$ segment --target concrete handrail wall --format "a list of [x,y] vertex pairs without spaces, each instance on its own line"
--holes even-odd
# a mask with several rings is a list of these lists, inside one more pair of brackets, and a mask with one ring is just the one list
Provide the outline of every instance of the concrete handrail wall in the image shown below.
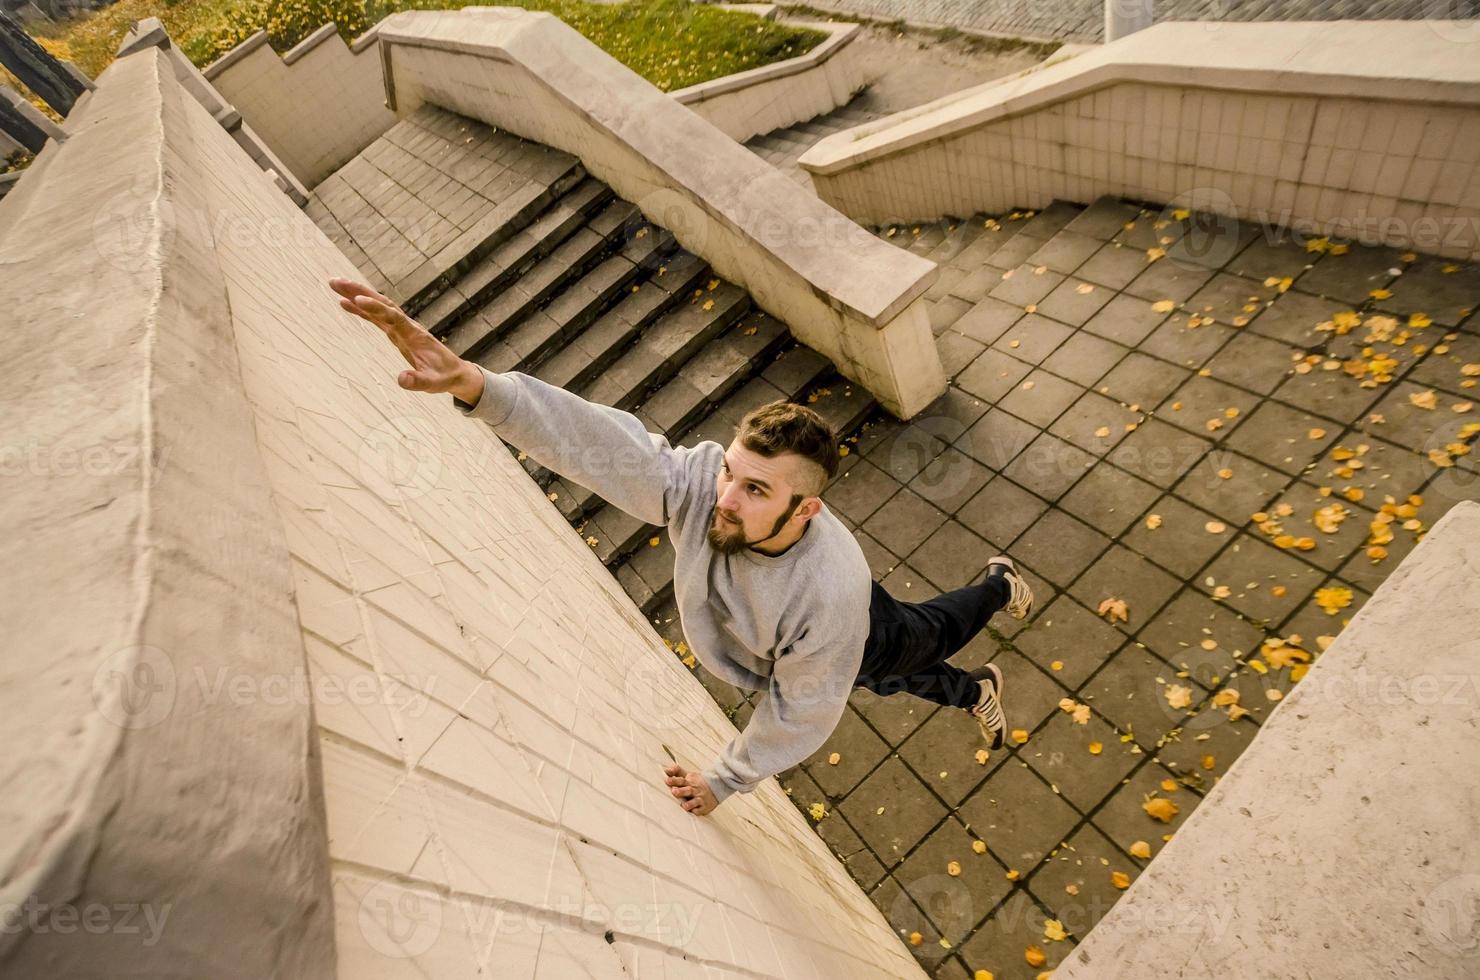
[[426,101],[578,156],[586,168],[730,280],[747,289],[760,306],[787,324],[796,338],[829,358],[843,374],[869,390],[890,412],[907,419],[944,392],[944,375],[925,313],[923,294],[938,273],[934,264],[882,242],[693,113],[688,111],[553,16],[514,8],[466,8],[460,11],[409,11],[390,16],[378,26],[389,104],[407,114]]
[[0,514],[5,566],[13,572],[0,596],[7,651],[0,669],[0,736],[9,747],[0,765],[7,803],[0,811],[0,976],[188,976],[332,977],[334,965],[325,814],[311,706],[293,698],[236,700],[239,681],[302,690],[307,673],[283,528],[270,496],[244,394],[225,281],[196,179],[211,143],[228,146],[240,161],[238,183],[297,211],[177,79],[168,50],[149,45],[113,62],[64,123],[68,139],[48,144],[0,209],[0,295],[11,315],[3,335],[7,478]]
[[861,222],[882,223],[1044,206],[1055,198],[1086,202],[1106,194],[1178,205],[1452,256],[1480,256],[1480,182],[1474,175],[1480,155],[1480,40],[1467,25],[1421,22],[1223,23],[1218,26],[1167,22],[1066,60],[828,137],[809,149],[799,161],[825,200]]
[[325,24],[280,57],[269,45],[266,31],[259,31],[206,67],[203,73],[262,135],[303,183],[311,189],[366,147],[395,122],[395,115],[385,105],[380,59],[374,27],[347,46],[333,22]]
[[1474,762],[1480,709],[1480,503],[1460,502],[1439,520],[1275,708],[1250,744],[1125,894],[1054,972],[1055,980],[1205,980],[1266,980],[1270,977],[1383,977],[1395,980],[1474,980],[1480,949],[1480,839],[1475,832],[1480,776]]
[[[346,46],[333,23],[327,23],[280,57],[269,45],[267,33],[260,30],[209,65],[203,73],[274,148],[303,183],[312,188],[371,143],[396,120],[385,104],[377,35],[374,27]],[[802,55],[674,91],[668,94],[738,141],[813,118],[845,104],[866,84],[863,55],[853,41],[861,29],[856,23],[809,24],[830,37]]]
[[827,33],[829,38],[802,55],[673,91],[669,94],[739,142],[815,118],[848,103],[868,82],[861,46],[852,43],[862,30],[860,24],[827,22],[807,26]]

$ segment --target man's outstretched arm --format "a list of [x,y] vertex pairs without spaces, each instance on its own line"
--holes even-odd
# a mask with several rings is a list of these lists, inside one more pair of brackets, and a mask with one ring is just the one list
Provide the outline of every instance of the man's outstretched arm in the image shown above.
[[411,368],[398,375],[398,384],[407,390],[451,394],[458,411],[491,424],[501,437],[546,467],[586,487],[620,509],[651,524],[667,525],[689,482],[687,466],[692,449],[671,447],[663,436],[648,432],[636,416],[612,407],[599,405],[519,371],[494,373],[459,357],[387,298],[362,284],[335,278],[329,284],[340,297],[341,307],[379,327],[402,353]]

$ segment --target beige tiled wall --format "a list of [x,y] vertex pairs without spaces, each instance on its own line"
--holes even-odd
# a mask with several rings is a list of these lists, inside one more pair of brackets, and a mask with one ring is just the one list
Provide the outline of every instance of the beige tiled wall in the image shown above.
[[203,160],[188,181],[191,198],[234,234],[216,237],[242,375],[272,498],[284,526],[322,756],[339,973],[343,977],[769,976],[891,978],[921,975],[910,954],[773,780],[702,819],[682,812],[660,783],[668,745],[685,766],[705,766],[735,732],[730,722],[658,637],[604,567],[487,427],[457,414],[449,397],[405,393],[394,382],[405,362],[377,329],[340,312],[324,281],[355,272],[349,261],[207,119],[195,128]]

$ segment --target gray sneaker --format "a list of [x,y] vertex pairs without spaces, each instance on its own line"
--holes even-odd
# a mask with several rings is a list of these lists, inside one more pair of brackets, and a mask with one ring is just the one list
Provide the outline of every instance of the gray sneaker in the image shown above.
[[1002,704],[1004,681],[1002,672],[994,663],[972,671],[968,675],[979,682],[981,691],[978,703],[968,710],[977,721],[983,735],[992,749],[999,749],[1006,743],[1007,725]]
[[997,556],[989,560],[987,567],[987,576],[993,574],[996,569],[1001,569],[1001,575],[1008,584],[1010,591],[1009,598],[1005,608],[1014,619],[1023,620],[1031,613],[1034,601],[1032,590],[1025,578],[1018,572],[1012,560],[1005,556]]

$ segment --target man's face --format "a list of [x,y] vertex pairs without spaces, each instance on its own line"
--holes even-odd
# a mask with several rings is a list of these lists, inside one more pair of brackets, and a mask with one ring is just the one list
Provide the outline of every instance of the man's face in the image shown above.
[[749,450],[735,440],[726,451],[725,460],[716,482],[717,501],[712,511],[707,536],[709,543],[721,553],[731,554],[780,534],[801,499],[793,489],[796,469],[806,461],[794,454],[783,454],[769,458]]

